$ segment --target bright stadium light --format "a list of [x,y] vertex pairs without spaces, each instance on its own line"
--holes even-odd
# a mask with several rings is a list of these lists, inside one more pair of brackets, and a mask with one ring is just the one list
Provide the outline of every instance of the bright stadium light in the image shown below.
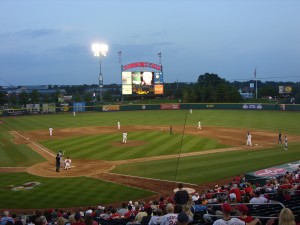
[[106,54],[108,51],[108,45],[104,44],[103,44],[96,43],[92,44],[92,51],[94,52],[94,56],[99,57],[100,59],[100,71],[99,80],[100,96],[100,102],[103,102],[103,97],[102,99],[103,93],[102,91],[103,87],[103,77],[101,69],[101,58],[102,56],[106,56]]

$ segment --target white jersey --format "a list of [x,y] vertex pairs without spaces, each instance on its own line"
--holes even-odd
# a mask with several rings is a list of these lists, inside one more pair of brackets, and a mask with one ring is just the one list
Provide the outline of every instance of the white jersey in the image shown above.
[[120,130],[120,122],[117,123],[118,130]]
[[127,141],[127,133],[123,133],[123,141],[121,142],[126,143]]
[[160,224],[162,217],[163,216],[157,216],[153,215],[152,217],[151,215],[151,218],[148,224],[149,225],[156,225]]
[[177,223],[177,214],[172,213],[168,213],[170,214],[167,214],[163,216],[162,217],[160,224],[161,225],[176,225]]
[[69,158],[65,159],[64,163],[65,161],[65,169],[70,169],[71,167],[71,160],[72,159]]
[[49,132],[50,136],[52,136],[53,130],[53,128],[49,128]]
[[214,222],[213,225],[245,225],[245,222],[237,218],[230,218],[229,220],[219,219]]
[[198,125],[198,129],[201,129],[201,122],[199,120]]

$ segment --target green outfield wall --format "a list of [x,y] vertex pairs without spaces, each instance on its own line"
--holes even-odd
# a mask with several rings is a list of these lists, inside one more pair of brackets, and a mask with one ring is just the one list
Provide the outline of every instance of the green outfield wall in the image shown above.
[[300,104],[270,104],[248,103],[227,103],[229,104],[223,103],[175,103],[153,104],[143,104],[113,105],[94,105],[90,103],[80,102],[74,103],[61,103],[57,104],[53,103],[41,104],[27,104],[25,108],[19,109],[4,109],[2,115],[5,116],[30,115],[31,114],[47,114],[56,113],[79,112],[94,111],[98,112],[119,111],[151,110],[188,110],[192,109],[197,110],[221,109],[236,110],[266,110],[289,111],[300,111]]

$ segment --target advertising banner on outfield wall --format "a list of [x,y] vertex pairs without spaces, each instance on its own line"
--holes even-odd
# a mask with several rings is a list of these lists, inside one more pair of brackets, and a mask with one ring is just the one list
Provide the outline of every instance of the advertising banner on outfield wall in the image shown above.
[[28,115],[28,114],[27,110],[23,109],[4,109],[3,112],[3,114],[1,115],[6,116],[15,116],[24,115]]
[[69,103],[60,103],[60,109],[62,112],[66,112],[69,111]]
[[29,114],[39,114],[40,112],[40,104],[26,104],[26,110],[27,110]]
[[86,104],[85,102],[74,102],[73,105],[73,110],[71,111],[76,112],[85,112],[86,110],[86,106],[85,108]]
[[160,104],[160,109],[163,110],[179,110],[180,108],[180,104]]
[[42,113],[55,113],[56,111],[56,104],[54,103],[45,103],[43,104],[42,105]]
[[103,107],[103,111],[119,111],[120,110],[120,106],[118,105],[104,105]]
[[262,110],[263,108],[261,104],[244,104],[243,107],[243,109],[248,110]]

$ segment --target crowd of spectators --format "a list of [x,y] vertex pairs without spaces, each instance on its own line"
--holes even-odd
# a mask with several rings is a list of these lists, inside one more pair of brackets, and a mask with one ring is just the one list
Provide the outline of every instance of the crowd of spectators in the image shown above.
[[[262,184],[246,181],[238,175],[232,179],[230,183],[221,185],[217,184],[209,190],[203,190],[200,192],[189,193],[184,189],[183,184],[178,184],[178,192],[147,202],[140,201],[123,203],[119,207],[107,206],[89,207],[84,210],[81,208],[72,211],[66,210],[51,209],[42,211],[35,211],[31,216],[10,214],[8,211],[3,212],[0,221],[0,225],[89,225],[164,225],[210,224],[217,225],[234,225],[245,224],[249,225],[260,224],[273,225],[277,224],[282,225],[300,225],[300,165],[297,170],[291,173],[287,173],[283,176],[267,180]],[[267,215],[264,217],[253,215],[248,215],[250,208],[270,203],[274,204],[279,203],[282,207],[277,216],[270,217]],[[299,199],[295,206],[296,211],[287,207],[288,203],[292,203],[295,199]]]

